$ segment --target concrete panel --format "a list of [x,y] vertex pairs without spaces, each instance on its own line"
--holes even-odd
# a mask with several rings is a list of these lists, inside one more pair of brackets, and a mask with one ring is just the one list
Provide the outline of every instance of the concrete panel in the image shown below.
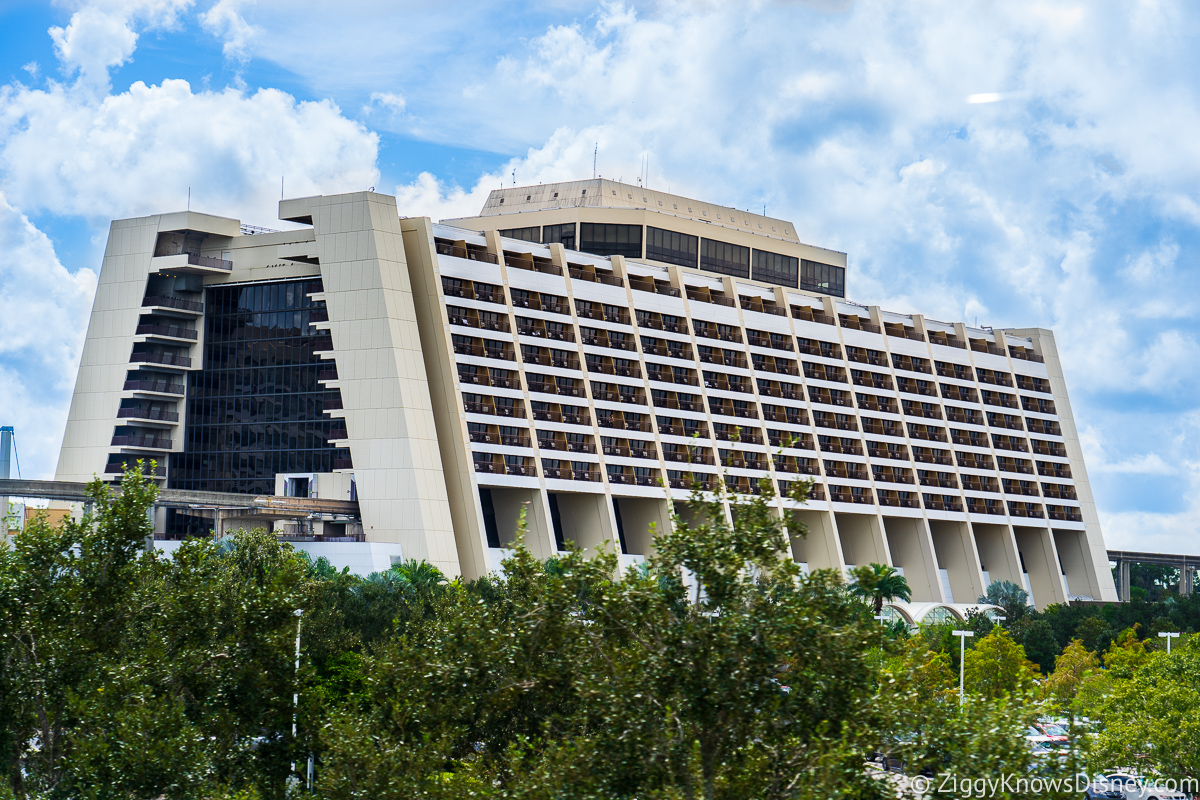
[[591,556],[602,549],[612,552],[619,552],[616,532],[608,506],[608,498],[602,494],[588,493],[551,493],[551,509],[556,503],[564,541],[571,543]]
[[511,547],[515,540],[522,512],[524,512],[526,529],[525,541],[531,552],[538,558],[547,558],[555,554],[554,537],[547,506],[540,491],[536,489],[490,487],[499,538],[502,547]]
[[988,573],[986,583],[998,581],[1007,581],[1023,587],[1023,581],[1014,537],[1008,525],[975,522],[971,523],[982,570]]
[[884,516],[883,523],[891,561],[894,567],[902,568],[912,593],[912,602],[944,602],[932,540],[925,521],[920,518],[898,518]]
[[882,527],[879,516],[862,514],[834,513],[845,565],[859,566],[871,563],[890,564]]
[[792,558],[802,564],[806,564],[810,572],[819,569],[841,570],[844,562],[833,515],[829,511],[797,510],[793,512],[796,520],[805,526],[806,534],[802,536],[794,532],[790,539]]
[[647,498],[614,498],[613,504],[619,510],[621,523],[624,532],[625,552],[630,555],[650,556],[654,554],[654,537],[663,532],[670,530],[671,520],[667,501]]
[[1107,559],[1103,565],[1097,565],[1092,562],[1092,554],[1085,531],[1055,529],[1053,533],[1055,547],[1062,570],[1065,574],[1068,596],[1084,596],[1100,600],[1102,588],[1093,577],[1099,573],[1101,566],[1108,568]]
[[954,603],[974,603],[985,591],[982,575],[969,524],[963,521],[930,520],[929,525],[939,568],[948,570],[951,589]]
[[1066,588],[1063,583],[1054,546],[1054,542],[1049,529],[1023,526],[1014,526],[1013,530],[1020,555],[1028,572],[1036,608],[1043,609],[1052,604],[1067,602]]

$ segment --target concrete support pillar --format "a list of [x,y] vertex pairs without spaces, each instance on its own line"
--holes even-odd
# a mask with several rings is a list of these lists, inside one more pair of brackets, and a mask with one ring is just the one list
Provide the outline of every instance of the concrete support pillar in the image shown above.
[[1119,597],[1122,602],[1130,602],[1130,561],[1122,559],[1118,563],[1119,589]]

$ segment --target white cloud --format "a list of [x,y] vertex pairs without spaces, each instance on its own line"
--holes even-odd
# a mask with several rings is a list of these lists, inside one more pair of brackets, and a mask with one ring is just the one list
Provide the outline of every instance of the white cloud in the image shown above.
[[377,137],[349,119],[331,102],[299,102],[284,92],[267,88],[251,93],[236,89],[194,92],[185,80],[168,80],[154,87],[137,82],[126,92],[94,100],[57,84],[44,91],[11,86],[0,90],[0,184],[13,204],[29,212],[42,211],[103,220],[185,207],[190,186],[193,208],[270,224],[274,220],[281,176],[289,196],[364,189],[377,183]]
[[134,29],[135,21],[140,22],[147,28],[169,28],[176,24],[180,13],[189,7],[194,0],[108,0],[85,5],[73,14],[66,28],[54,26],[48,31],[54,44],[56,54],[64,70],[70,75],[78,71],[83,85],[93,89],[108,88],[108,69],[127,63],[135,50],[138,34]]
[[260,29],[248,22],[242,14],[242,6],[254,0],[219,0],[199,16],[202,26],[212,34],[224,39],[223,52],[226,58],[244,62],[249,59],[252,40],[260,33]]
[[398,94],[389,92],[373,92],[370,98],[372,102],[394,113],[400,113],[404,111],[406,107],[406,102],[404,97]]
[[96,273],[87,268],[70,274],[57,259],[52,243],[0,194],[0,286],[5,287],[0,294],[0,424],[15,426],[25,477],[52,477],[66,418],[66,414],[96,283]]

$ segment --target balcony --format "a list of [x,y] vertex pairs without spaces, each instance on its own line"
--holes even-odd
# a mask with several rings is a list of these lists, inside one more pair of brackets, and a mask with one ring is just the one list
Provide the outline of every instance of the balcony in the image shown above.
[[198,314],[202,314],[204,310],[204,304],[201,302],[188,300],[183,298],[168,296],[156,296],[148,295],[143,298],[142,306],[150,309],[162,308]]
[[584,268],[577,266],[568,264],[568,275],[574,280],[581,280],[600,283],[613,286],[623,286],[621,279],[610,273],[595,271],[590,271]]
[[1065,521],[1082,522],[1082,515],[1078,508],[1071,506],[1047,506],[1047,516],[1051,519]]
[[916,499],[911,497],[906,498],[902,498],[895,496],[891,496],[884,492],[879,499],[879,505],[887,507],[914,508],[918,507]]
[[111,446],[118,447],[127,447],[145,449],[170,450],[172,446],[172,439],[150,435],[114,435],[111,441]]
[[191,368],[192,360],[190,357],[169,353],[135,352],[131,354],[129,363],[145,363],[184,368]]
[[929,510],[963,512],[963,506],[959,499],[953,498],[948,501],[944,498],[926,494],[923,498],[925,508]]
[[920,484],[923,486],[958,489],[958,484],[956,479],[952,476],[944,477],[940,477],[936,475],[925,475],[919,477]]
[[117,418],[128,419],[139,419],[166,422],[178,422],[179,418],[178,412],[158,409],[132,408],[119,408]]
[[222,258],[191,253],[181,253],[173,255],[156,256],[151,259],[151,271],[169,274],[217,274],[222,275],[230,273],[233,268],[233,262]]
[[185,384],[174,383],[164,380],[156,380],[138,379],[125,381],[123,385],[123,391],[176,395],[181,396],[185,394]]
[[831,325],[835,325],[836,321],[833,317],[807,306],[795,306],[794,304],[791,308],[793,318],[800,320],[810,321],[822,324]]
[[472,260],[495,264],[499,264],[497,256],[477,247],[465,247],[436,241],[436,250],[439,255],[444,255],[468,260]]
[[1009,514],[1014,517],[1031,518],[1043,518],[1044,516],[1041,505],[1031,504],[1010,503]]
[[196,329],[158,324],[141,324],[136,327],[135,335],[196,341],[198,335]]

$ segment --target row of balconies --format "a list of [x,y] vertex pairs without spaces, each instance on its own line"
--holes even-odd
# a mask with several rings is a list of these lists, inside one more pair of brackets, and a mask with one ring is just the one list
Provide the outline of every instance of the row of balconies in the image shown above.
[[[510,342],[452,334],[456,354],[515,361],[515,353]],[[522,358],[526,363],[578,369],[578,356],[571,351],[522,344]],[[640,377],[639,364],[631,359],[586,353],[585,358],[589,371],[633,378]],[[658,381],[698,385],[694,370],[679,366],[669,366],[647,362],[648,378]],[[706,387],[747,393],[751,391],[745,376],[706,370],[704,374]],[[804,362],[804,375],[813,380],[845,382],[845,372],[840,368],[817,363]],[[850,370],[855,385],[895,391],[888,375]],[[702,362],[741,367],[746,366],[733,351],[702,347]],[[754,355],[756,369],[796,376],[795,362]],[[759,378],[760,394],[798,399],[798,386]],[[808,387],[811,401],[837,405],[849,405],[847,393],[822,387]],[[934,383],[901,377],[897,379],[899,391],[925,396],[938,397]],[[895,413],[894,398],[856,393],[863,407]],[[906,414],[941,419],[942,409],[924,401],[919,407],[911,401],[901,400]],[[942,384],[943,397],[962,402],[978,402],[973,388]],[[1016,396],[986,391],[981,392],[983,403],[1017,409]],[[1020,419],[1012,415],[999,415],[988,412],[988,422],[994,426],[1020,429]],[[1042,413],[1054,413],[1053,402],[1022,397],[1026,410]],[[571,337],[552,322],[547,330],[544,320],[531,321],[538,326],[542,336],[567,340]],[[950,419],[980,425],[974,409],[953,409]],[[1051,421],[1039,421],[1034,424],[1036,431],[1058,436],[1058,423]],[[658,355],[673,355],[670,347],[656,344],[652,351]]]
[[[821,342],[816,348],[806,339],[797,347],[788,335],[747,329],[747,340],[750,344],[840,359],[840,345]],[[469,297],[489,302],[504,302],[498,286],[447,277],[443,279],[443,294],[454,297]],[[567,315],[566,298],[512,288],[513,307],[536,308]],[[577,301],[577,314],[582,317],[629,324],[629,315],[619,304],[605,305],[599,311],[593,301]],[[687,333],[687,322],[679,317],[647,311],[638,311],[638,326]],[[1008,354],[1018,359],[1041,362],[1041,357],[1024,347],[1004,347],[972,339],[970,349],[1000,355]],[[740,301],[744,309],[786,317],[787,311],[769,300],[743,296]],[[741,334],[728,325],[726,331],[710,330],[720,325],[696,322],[696,335],[741,342]],[[633,287],[678,297],[679,291],[660,280],[631,276]],[[897,368],[933,374],[928,359],[894,354],[893,361]],[[735,305],[732,299],[710,290],[689,287],[687,295],[689,299],[729,306]],[[798,319],[833,324],[833,318],[812,309],[792,306],[793,316]],[[1014,386],[1013,377],[1007,373],[979,368],[979,381]],[[622,283],[617,277],[575,266],[570,269],[571,276],[588,275],[588,279],[616,285]],[[887,322],[888,335],[925,342],[927,338],[913,329]],[[842,314],[842,327],[879,333],[880,327],[859,318]],[[937,362],[942,375],[966,379],[970,366]],[[934,333],[928,338],[932,343],[967,349],[967,344],[947,334]],[[515,256],[508,261],[526,269],[544,259]],[[874,351],[867,350],[866,357],[855,355],[854,359],[883,366],[883,359],[870,356]],[[561,275],[561,270],[551,264],[538,266],[538,271]],[[663,317],[673,320],[664,325]],[[547,303],[541,298],[553,298]]]

